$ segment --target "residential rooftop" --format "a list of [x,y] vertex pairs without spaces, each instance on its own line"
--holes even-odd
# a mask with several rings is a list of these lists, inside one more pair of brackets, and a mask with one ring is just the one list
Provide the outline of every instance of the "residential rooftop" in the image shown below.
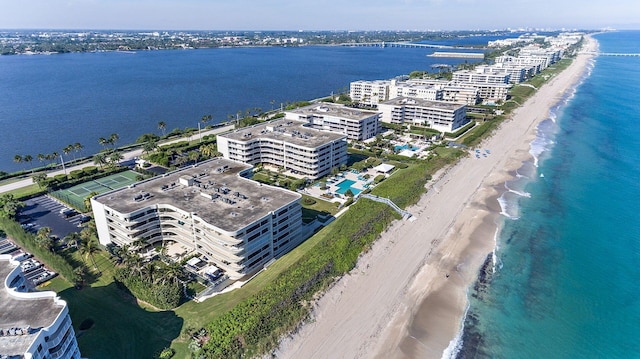
[[305,126],[305,122],[282,119],[267,122],[241,129],[219,136],[228,138],[237,141],[248,141],[263,138],[284,141],[298,146],[310,148],[317,148],[329,142],[341,139],[346,137],[346,135],[315,129]]
[[283,189],[266,185],[240,176],[243,172],[250,170],[253,166],[222,158],[216,158],[190,167],[174,171],[133,185],[96,196],[95,200],[122,214],[131,213],[140,209],[162,205],[170,205],[187,212],[193,213],[207,222],[227,232],[235,232],[286,205],[302,197],[299,194]]
[[440,108],[453,111],[465,106],[464,104],[455,103],[442,101],[435,101],[417,98],[410,98],[401,96],[399,97],[382,102],[381,104],[393,105],[395,106],[412,105],[421,107],[432,108]]
[[[9,294],[8,290],[4,288],[7,277],[16,267],[10,263],[9,259],[0,259],[0,278],[3,287],[0,291],[0,331],[0,354],[11,356],[22,356],[36,338],[38,331],[43,328],[51,326],[64,307],[58,304],[50,297],[35,299],[24,299],[18,298]],[[18,333],[14,331],[19,328]],[[9,333],[13,329],[13,334]]]
[[348,107],[340,104],[322,102],[313,104],[292,110],[286,111],[288,113],[306,116],[313,115],[338,117],[358,121],[362,121],[371,117],[377,114],[378,112]]

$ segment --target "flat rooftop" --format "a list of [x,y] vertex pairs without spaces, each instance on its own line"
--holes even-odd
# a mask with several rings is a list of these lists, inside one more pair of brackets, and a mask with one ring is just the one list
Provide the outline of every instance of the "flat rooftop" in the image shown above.
[[267,122],[234,131],[230,133],[218,135],[219,137],[223,137],[238,141],[249,141],[261,138],[271,139],[279,141],[284,141],[294,145],[309,148],[316,148],[339,139],[346,138],[346,135],[325,131],[315,129],[305,126],[305,122],[283,119]]
[[32,329],[31,334],[15,335],[0,335],[0,354],[5,354],[11,356],[16,355],[22,355],[36,338],[37,330],[51,325],[55,320],[64,307],[55,303],[52,298],[34,299],[21,299],[10,295],[4,288],[4,282],[9,274],[14,268],[7,259],[0,259],[0,278],[3,288],[0,289],[0,329],[6,331],[12,328],[25,328],[28,326]]
[[401,96],[396,98],[381,102],[381,104],[396,106],[415,106],[429,108],[436,108],[454,111],[466,105],[462,104],[442,101],[435,101],[417,98],[410,98]]
[[[329,116],[343,118],[352,120],[361,121],[376,115],[379,112],[353,108],[338,104],[332,103],[317,103],[285,112],[288,114],[299,115],[307,116],[311,115],[324,116]],[[290,119],[289,115],[286,117]]]
[[234,232],[280,208],[301,198],[297,193],[279,188],[261,184],[255,181],[241,177],[239,174],[253,166],[222,158],[216,158],[187,168],[175,171],[120,189],[96,196],[95,200],[122,214],[130,213],[140,209],[163,204],[171,205],[184,211],[194,213],[207,222],[227,232]]

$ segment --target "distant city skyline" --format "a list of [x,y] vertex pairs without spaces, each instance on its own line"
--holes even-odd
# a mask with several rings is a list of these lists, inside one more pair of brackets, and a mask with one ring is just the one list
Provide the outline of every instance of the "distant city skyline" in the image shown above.
[[356,0],[330,3],[304,0],[298,1],[272,0],[251,1],[245,0],[73,0],[0,0],[3,15],[0,21],[0,29],[66,29],[149,30],[459,30],[478,29],[485,30],[510,28],[597,29],[608,27],[620,29],[640,29],[640,20],[637,16],[637,0],[617,0],[614,5],[610,1],[542,0],[405,0],[398,1],[368,0]]

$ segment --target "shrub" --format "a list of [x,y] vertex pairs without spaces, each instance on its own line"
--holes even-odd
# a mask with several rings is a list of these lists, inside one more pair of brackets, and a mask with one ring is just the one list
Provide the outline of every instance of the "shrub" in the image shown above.
[[66,174],[58,174],[53,177],[55,181],[59,182],[60,183],[65,182],[68,178]]
[[89,167],[85,167],[81,170],[86,174],[89,175],[95,174],[98,172],[98,168],[94,166],[87,166]]
[[81,170],[74,170],[70,172],[69,177],[69,178],[73,179],[77,179],[82,177],[84,176],[84,172]]

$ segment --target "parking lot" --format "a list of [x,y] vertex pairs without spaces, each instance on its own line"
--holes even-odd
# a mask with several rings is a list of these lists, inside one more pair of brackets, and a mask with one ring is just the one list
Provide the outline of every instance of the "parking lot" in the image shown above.
[[40,196],[25,201],[25,206],[20,212],[18,219],[24,228],[35,233],[42,227],[48,227],[52,230],[51,234],[63,239],[67,234],[80,231],[82,222],[87,220],[88,218],[57,201],[47,196]]
[[39,261],[30,254],[25,252],[12,242],[6,238],[0,238],[0,254],[7,254],[12,255],[13,259],[20,262],[20,266],[26,281],[24,286],[19,289],[24,290],[30,290],[43,283],[57,276],[56,272],[49,270]]

